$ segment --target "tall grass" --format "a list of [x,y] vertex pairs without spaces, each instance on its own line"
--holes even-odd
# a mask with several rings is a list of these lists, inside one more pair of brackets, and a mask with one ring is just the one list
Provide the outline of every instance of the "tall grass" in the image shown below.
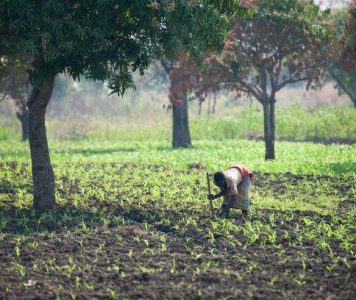
[[[341,105],[337,106],[320,106],[310,112],[304,107],[295,105],[287,107],[276,107],[276,137],[281,140],[298,141],[316,141],[329,142],[341,140],[347,140],[352,141],[356,140],[356,110],[350,106]],[[150,120],[146,117],[138,115],[136,120],[131,119],[126,122],[122,120],[99,118],[94,115],[88,118],[47,118],[48,135],[50,139],[69,140],[97,140],[117,140],[130,141],[153,140],[171,140],[171,123],[170,114],[166,114],[157,122],[157,117]],[[190,120],[190,125],[192,140],[216,140],[250,138],[263,138],[263,112],[253,106],[244,106],[234,110],[234,114],[227,116],[217,115],[201,116],[193,116]],[[20,139],[20,124],[15,118],[12,122],[0,120],[0,141],[12,139]]]
[[10,140],[21,139],[21,134],[20,130],[21,124],[17,120],[14,120],[14,122],[12,122],[8,120],[1,120],[0,118],[0,141],[6,141]]
[[[290,106],[276,109],[276,135],[277,139],[296,141],[308,141],[315,140],[328,142],[337,139],[356,139],[356,110],[348,106],[322,106],[312,111],[308,111],[307,109],[300,106]],[[236,112],[235,116],[223,117],[218,117],[212,116],[202,119],[193,119],[191,123],[192,134],[194,139],[217,139],[253,137],[263,137],[263,113],[255,108],[249,107],[245,107]]]

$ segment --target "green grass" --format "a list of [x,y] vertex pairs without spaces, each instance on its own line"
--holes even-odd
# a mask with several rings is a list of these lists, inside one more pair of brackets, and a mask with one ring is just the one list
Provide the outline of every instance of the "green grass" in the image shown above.
[[[276,142],[276,161],[264,161],[264,143],[244,140],[227,140],[222,141],[200,140],[194,142],[193,148],[173,150],[169,141],[139,141],[133,142],[123,141],[84,140],[75,142],[55,140],[50,142],[51,159],[54,164],[61,164],[65,162],[130,162],[162,165],[177,169],[185,169],[195,165],[199,165],[211,171],[225,168],[230,164],[236,162],[247,165],[256,172],[282,173],[289,172],[296,174],[339,174],[356,172],[356,145],[327,145],[298,142]],[[13,161],[30,162],[29,148],[27,143],[13,141],[11,142],[0,142],[1,151],[0,156],[0,161]]]
[[[276,133],[277,139],[283,140],[302,141],[315,141],[331,142],[341,140],[356,140],[356,109],[346,106],[331,106],[319,107],[312,111],[308,111],[304,108],[300,106],[285,107],[281,108],[277,106],[276,113]],[[263,137],[263,115],[262,111],[257,111],[255,106],[246,106],[234,110],[234,114],[229,116],[217,116],[213,115],[201,117],[191,117],[190,126],[193,141],[210,139],[219,140],[232,139],[244,137]],[[66,126],[69,137],[73,139],[80,138],[98,139],[109,140],[118,139],[130,141],[145,140],[170,139],[171,135],[171,124],[166,120],[159,124],[130,124],[127,126],[120,126],[104,121],[94,121],[76,122],[70,126],[70,122]],[[59,126],[58,122],[54,121],[53,124],[49,123],[49,130],[55,131],[63,127],[63,123]],[[62,137],[58,133],[57,136]]]
[[[277,139],[298,141],[317,140],[326,142],[339,139],[356,139],[356,111],[354,108],[345,106],[331,106],[319,107],[312,111],[308,111],[301,106],[294,106],[286,107],[276,107],[276,133]],[[240,108],[235,114],[228,117],[218,117],[210,116],[202,119],[194,118],[191,124],[193,139],[220,139],[233,138],[247,136],[263,136],[263,114],[261,110],[257,111],[255,106]]]
[[[301,106],[277,107],[276,112],[276,137],[281,140],[334,142],[345,140],[356,141],[356,110],[349,106],[339,105],[337,106],[322,106],[310,111]],[[171,113],[161,113],[160,123],[145,120],[145,116],[137,115],[138,122],[119,120],[112,118],[101,119],[94,116],[87,118],[73,118],[67,119],[47,118],[48,135],[50,139],[71,140],[80,140],[84,139],[129,141],[148,140],[171,140]],[[193,142],[197,140],[216,140],[235,139],[243,137],[263,137],[263,113],[254,106],[234,107],[227,116],[214,115],[198,117],[193,115],[190,119],[190,127]],[[15,140],[20,139],[20,124],[14,117],[11,123],[9,119],[0,121],[0,140]]]
[[[87,136],[80,140],[49,139],[50,152],[56,180],[56,196],[58,207],[55,211],[39,215],[32,210],[32,184],[29,145],[13,139],[0,141],[0,298],[25,298],[32,294],[44,298],[216,298],[291,298],[324,298],[328,295],[337,295],[341,299],[351,298],[356,291],[354,274],[356,197],[356,145],[327,145],[304,142],[276,142],[276,161],[264,161],[264,143],[233,138],[218,139],[203,137],[193,140],[193,148],[172,150],[169,138],[153,136],[156,129],[146,128],[151,134],[147,139],[138,127],[107,139],[107,134]],[[235,162],[248,166],[255,172],[251,193],[252,204],[250,217],[244,221],[240,211],[233,211],[231,219],[211,218],[207,198],[206,172],[223,169]],[[214,205],[216,211],[220,205],[220,200],[215,200]]]

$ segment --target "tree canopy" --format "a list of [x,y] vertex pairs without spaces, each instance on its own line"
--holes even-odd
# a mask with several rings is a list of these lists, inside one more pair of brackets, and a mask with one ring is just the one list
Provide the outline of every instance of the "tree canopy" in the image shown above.
[[330,15],[330,21],[336,33],[337,37],[334,44],[329,50],[331,54],[326,69],[329,75],[325,77],[326,81],[331,79],[336,82],[336,86],[340,94],[347,94],[355,107],[356,107],[356,32],[356,3],[354,3],[349,6],[347,10],[342,9]]
[[220,56],[212,56],[207,63],[206,67],[199,80],[201,84],[200,93],[215,87],[227,89],[245,93],[253,97],[263,105],[265,116],[266,158],[274,158],[274,141],[275,137],[274,120],[274,104],[276,100],[276,93],[287,85],[306,80],[309,86],[319,78],[326,60],[326,52],[331,36],[329,27],[325,24],[320,11],[318,7],[309,1],[288,0],[284,1],[270,0],[262,0],[258,5],[252,18],[241,18],[232,20],[230,33],[223,52]]
[[220,12],[226,12],[233,7],[233,1],[183,1],[179,0],[163,1],[117,1],[113,0],[99,1],[46,1],[6,0],[0,2],[0,47],[4,55],[16,54],[20,53],[31,61],[30,70],[30,78],[34,85],[45,77],[51,75],[66,72],[75,79],[85,76],[92,79],[101,80],[107,79],[113,91],[122,94],[126,88],[134,86],[129,72],[138,70],[142,73],[148,66],[152,59],[160,56],[164,53],[171,56],[183,47],[196,57],[211,47],[220,48],[227,32],[227,25],[228,17]]
[[342,53],[341,54],[341,60],[344,68],[346,72],[355,71],[356,67],[356,1],[352,1],[349,6],[348,9],[342,35],[340,40],[341,44]]

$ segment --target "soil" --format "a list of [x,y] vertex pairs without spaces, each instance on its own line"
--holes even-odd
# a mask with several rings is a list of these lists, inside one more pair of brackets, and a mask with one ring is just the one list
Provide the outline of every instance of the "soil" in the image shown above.
[[[0,238],[0,299],[109,299],[113,298],[148,299],[250,299],[356,299],[356,275],[355,244],[352,252],[346,251],[336,239],[329,239],[329,249],[321,249],[312,238],[299,241],[296,228],[305,226],[303,217],[312,217],[315,222],[339,222],[346,226],[341,217],[331,221],[331,216],[305,211],[285,211],[257,210],[245,221],[240,214],[233,214],[238,229],[228,238],[222,233],[213,230],[210,217],[204,212],[198,212],[193,209],[170,209],[160,208],[151,203],[126,207],[118,203],[100,202],[95,213],[90,209],[77,209],[73,207],[58,207],[54,218],[43,219],[28,209],[8,208],[0,212],[7,215],[7,224],[2,226]],[[258,222],[267,223],[270,213],[276,214],[275,225],[276,243],[257,241],[249,243],[242,229],[248,223]],[[273,193],[283,194],[286,182],[298,182],[312,177],[287,174],[275,174],[257,173],[254,184],[258,190],[267,182],[273,186]],[[351,199],[352,182],[337,188],[345,198],[339,205],[345,209],[355,206],[355,199]],[[197,226],[178,227],[186,216],[195,216]],[[12,193],[11,187],[2,187],[0,193]],[[333,181],[333,177],[321,177],[317,180]],[[103,211],[109,222],[102,222]],[[214,243],[209,236],[208,232],[212,232]],[[341,258],[332,261],[332,255]]]

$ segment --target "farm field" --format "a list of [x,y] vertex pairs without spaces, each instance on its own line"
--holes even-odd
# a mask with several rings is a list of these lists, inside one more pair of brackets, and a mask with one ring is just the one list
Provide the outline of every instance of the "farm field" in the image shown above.
[[356,118],[355,1],[262,0],[256,1],[232,1],[198,0],[52,1],[0,1],[0,300],[25,299],[81,300],[90,299],[247,299],[356,300]]
[[[111,141],[93,140],[74,141],[50,140],[51,157],[56,178],[57,211],[38,216],[31,209],[31,174],[28,144],[14,141],[0,141],[0,298],[84,299],[99,298],[203,298],[207,299],[226,298],[257,298],[354,299],[356,295],[355,227],[356,207],[356,145],[324,145],[308,143],[277,142],[275,161],[264,161],[264,146],[262,142],[239,140],[196,140],[192,149],[172,150],[169,142],[163,140]],[[207,196],[206,173],[222,169],[236,161],[250,167],[255,173],[252,189],[252,212],[246,220],[239,211],[235,211],[230,219],[211,218]],[[219,207],[219,200],[214,201],[215,210]]]

